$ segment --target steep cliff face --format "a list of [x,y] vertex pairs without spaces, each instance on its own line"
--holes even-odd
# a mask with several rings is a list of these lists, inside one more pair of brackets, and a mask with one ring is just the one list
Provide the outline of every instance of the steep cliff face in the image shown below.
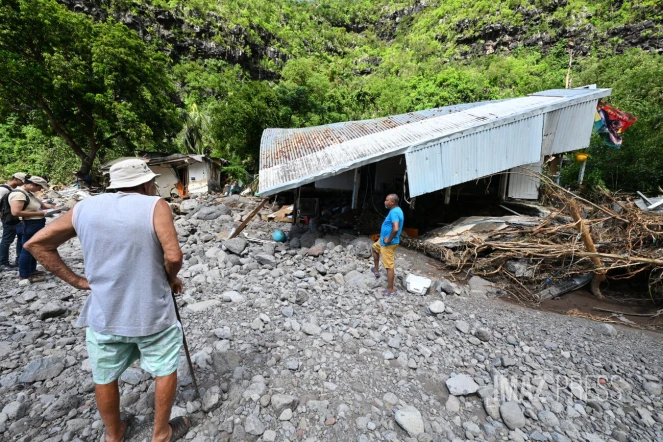
[[272,60],[278,65],[286,61],[288,56],[269,44],[276,42],[275,36],[256,25],[251,31],[260,38],[252,37],[248,30],[236,25],[230,25],[220,16],[210,12],[204,17],[158,8],[140,3],[133,3],[130,9],[115,6],[112,10],[99,1],[75,0],[58,0],[71,10],[91,15],[97,20],[112,18],[135,31],[146,41],[154,41],[176,62],[187,56],[192,59],[221,59],[233,64],[240,64],[254,79],[271,79],[277,76],[275,72],[261,67],[260,62],[265,58]]
[[[416,0],[406,7],[377,15],[378,19],[374,21],[357,22],[357,18],[345,20],[317,15],[316,8],[302,9],[309,30],[317,25],[340,29],[347,35],[355,35],[359,41],[373,35],[379,44],[386,47],[400,40],[416,37],[417,33],[433,33],[435,40],[443,47],[452,48],[454,59],[470,59],[494,53],[508,53],[520,48],[539,48],[544,53],[561,43],[573,49],[575,56],[588,55],[592,49],[603,48],[618,54],[629,48],[638,48],[655,53],[663,53],[663,2],[656,3],[640,15],[651,18],[630,20],[628,24],[598,26],[592,23],[602,23],[603,17],[594,17],[591,12],[569,14],[567,0],[546,1],[545,7],[519,6],[512,13],[518,19],[503,19],[492,17],[459,18],[465,14],[459,12],[439,18],[439,25],[431,20],[440,4],[429,0]],[[193,59],[221,59],[241,66],[255,79],[274,79],[288,58],[299,56],[287,37],[276,35],[253,23],[244,28],[213,12],[200,13],[178,8],[170,9],[157,8],[141,2],[113,3],[111,8],[104,0],[58,0],[72,10],[91,15],[96,19],[104,20],[110,17],[125,24],[146,40],[156,42],[176,62],[185,57]],[[367,66],[353,70],[358,75],[369,75],[381,59],[372,55],[359,57],[355,64]],[[323,45],[321,51],[333,56],[341,56],[353,49],[330,41]],[[305,37],[302,52],[312,52]],[[614,4],[618,11],[622,4]],[[571,15],[571,19],[559,19]]]

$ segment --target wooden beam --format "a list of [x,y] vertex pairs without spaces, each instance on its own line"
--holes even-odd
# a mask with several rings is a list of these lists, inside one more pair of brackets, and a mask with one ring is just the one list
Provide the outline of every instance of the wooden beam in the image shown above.
[[229,239],[235,238],[237,236],[241,233],[251,220],[265,205],[269,199],[265,198],[242,222],[232,233],[228,238]]

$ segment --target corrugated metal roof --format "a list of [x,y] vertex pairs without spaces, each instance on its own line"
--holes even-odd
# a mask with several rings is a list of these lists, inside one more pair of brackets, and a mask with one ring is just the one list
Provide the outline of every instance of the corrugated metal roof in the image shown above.
[[[543,115],[578,104],[596,100],[611,93],[609,89],[575,89],[546,91],[524,97],[498,101],[466,104],[370,120],[341,123],[301,129],[268,129],[264,131],[261,143],[260,170],[260,194],[266,196],[302,185],[389,157],[404,153],[414,162],[423,157],[417,151],[436,145],[438,150],[450,163],[438,170],[435,163],[411,165],[408,159],[410,190],[416,188],[419,194],[443,188],[438,186],[461,179],[466,181],[521,165],[538,161],[541,150],[544,120]],[[522,132],[510,129],[522,126],[513,123],[527,119],[526,126],[539,125],[529,129],[524,141],[526,153],[513,147],[521,144]],[[456,175],[455,179],[438,177],[427,183],[422,175],[443,174]],[[470,163],[463,170],[457,171],[458,161],[449,160],[454,156]],[[492,148],[490,159],[476,156],[486,150],[485,145]],[[411,168],[425,167],[420,174],[415,174]],[[493,131],[472,137],[474,132]],[[458,145],[471,150],[465,154]],[[488,163],[506,168],[497,170]],[[448,154],[441,151],[442,147],[452,151]],[[538,141],[532,133],[538,129]],[[458,139],[457,146],[450,142]]]

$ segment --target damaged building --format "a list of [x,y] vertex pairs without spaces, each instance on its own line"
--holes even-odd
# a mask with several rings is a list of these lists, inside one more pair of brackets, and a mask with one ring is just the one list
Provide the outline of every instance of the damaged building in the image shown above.
[[339,123],[299,129],[266,129],[261,139],[259,195],[265,197],[294,190],[295,211],[298,216],[313,215],[318,212],[321,192],[332,190],[346,193],[353,209],[380,205],[386,194],[392,192],[401,196],[402,206],[406,210],[406,225],[429,229],[443,221],[479,213],[482,207],[499,207],[500,202],[512,200],[538,200],[539,177],[534,172],[543,172],[544,165],[556,167],[562,154],[579,150],[589,146],[598,101],[611,94],[611,89],[599,89],[592,85],[579,88],[548,90],[517,98],[457,105],[368,120]]
[[[166,198],[175,197],[184,197],[190,194],[201,194],[210,191],[218,191],[222,190],[221,175],[221,170],[224,160],[201,155],[185,154],[170,154],[146,152],[140,156],[154,173],[159,175],[156,179],[159,196]],[[107,173],[113,164],[134,157],[120,157],[104,164],[101,169],[102,173]]]

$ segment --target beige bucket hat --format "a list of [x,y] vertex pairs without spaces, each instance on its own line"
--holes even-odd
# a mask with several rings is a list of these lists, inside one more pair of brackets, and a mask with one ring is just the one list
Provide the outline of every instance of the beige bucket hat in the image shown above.
[[48,190],[50,187],[49,183],[43,178],[38,176],[31,175],[30,177],[25,179],[24,182],[25,184],[30,183],[36,184],[40,186],[45,190]]
[[18,172],[14,174],[13,173],[12,177],[20,180],[23,182],[25,182],[27,174]]
[[144,160],[136,158],[137,159],[132,159],[124,160],[115,164],[111,167],[109,172],[110,178],[110,185],[106,188],[111,189],[118,189],[135,187],[148,182],[159,175],[152,172]]

